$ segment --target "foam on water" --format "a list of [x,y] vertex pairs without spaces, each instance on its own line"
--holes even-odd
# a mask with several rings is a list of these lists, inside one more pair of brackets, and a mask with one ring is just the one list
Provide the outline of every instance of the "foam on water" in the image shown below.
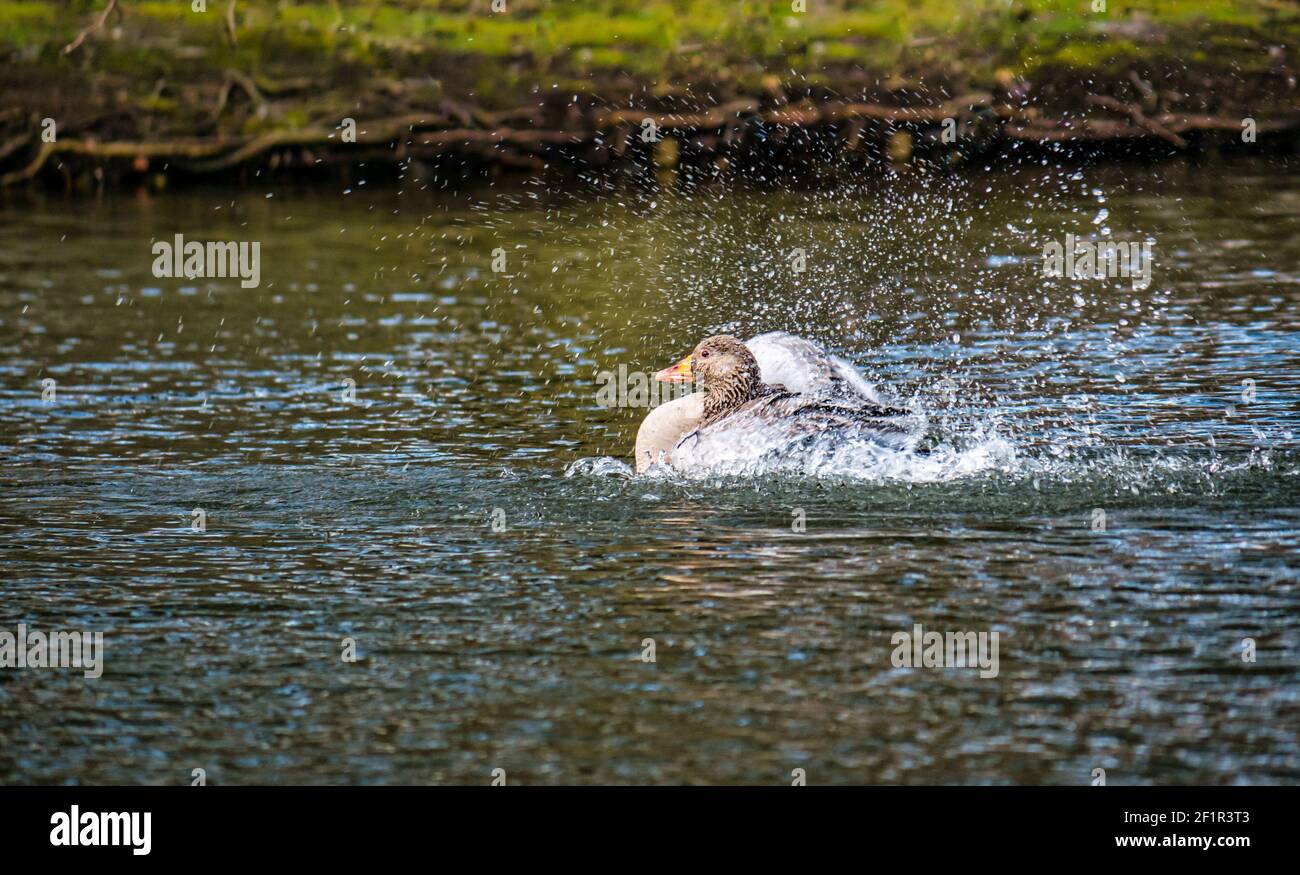
[[[996,472],[1013,473],[1021,469],[1021,457],[1012,443],[994,432],[971,435],[963,444],[943,442],[924,451],[916,449],[923,435],[918,431],[881,441],[882,436],[865,433],[849,436],[834,432],[796,441],[775,430],[756,428],[729,431],[681,446],[673,465],[654,464],[640,476],[645,478],[697,480],[719,477],[803,476],[842,481],[928,483],[949,481]],[[630,464],[605,456],[580,458],[565,468],[565,477],[636,476]]]
[[1153,494],[1202,500],[1247,490],[1261,502],[1271,501],[1269,482],[1251,483],[1261,476],[1291,480],[1300,479],[1300,454],[1265,450],[1224,455],[1207,448],[1196,454],[1153,454],[1120,447],[1089,448],[1058,453],[1038,447],[1023,447],[991,430],[939,443],[924,451],[889,447],[868,440],[814,441],[800,452],[748,457],[738,452],[681,468],[657,463],[638,476],[628,463],[609,456],[579,458],[563,471],[566,478],[622,477],[629,480],[692,483],[731,478],[752,480],[798,478],[813,478],[836,484],[865,486],[946,484],[991,477],[1001,478],[1004,490],[1046,495],[1138,500]]

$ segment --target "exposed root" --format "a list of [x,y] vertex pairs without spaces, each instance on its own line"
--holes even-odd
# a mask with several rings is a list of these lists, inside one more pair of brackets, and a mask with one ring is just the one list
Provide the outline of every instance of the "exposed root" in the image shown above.
[[26,166],[18,170],[0,176],[0,188],[30,179],[38,172],[53,152],[56,144],[42,142],[35,158]]
[[236,0],[230,0],[224,20],[224,24],[227,36],[231,46],[237,46],[238,42],[235,17],[236,7]]
[[1089,104],[1098,106],[1128,115],[1138,126],[1166,140],[1179,149],[1186,149],[1188,144],[1186,140],[1163,125],[1147,117],[1139,107],[1130,105],[1111,97],[1095,95],[1089,95],[1087,99]]
[[[207,139],[103,142],[90,137],[42,143],[26,164],[0,176],[0,188],[32,179],[52,157],[63,154],[129,162],[138,173],[148,168],[150,159],[172,160],[183,173],[210,174],[251,163],[286,147],[329,164],[377,158],[399,161],[408,156],[427,158],[460,154],[503,166],[540,170],[555,150],[591,169],[636,155],[648,155],[653,141],[640,135],[649,119],[657,130],[655,139],[674,137],[695,156],[726,155],[764,129],[763,140],[770,146],[785,148],[794,130],[819,131],[835,138],[846,153],[860,152],[866,140],[886,146],[897,131],[915,136],[949,120],[976,121],[978,133],[965,142],[989,144],[1004,140],[1040,143],[1100,143],[1156,137],[1180,149],[1189,148],[1186,132],[1240,131],[1240,119],[1200,115],[1150,114],[1114,98],[1093,95],[1088,104],[1127,117],[1123,120],[1095,117],[1055,120],[1041,119],[1039,111],[998,104],[990,93],[967,94],[933,107],[907,107],[845,102],[785,104],[764,110],[757,99],[736,100],[698,113],[655,113],[630,109],[571,111],[542,128],[543,112],[535,107],[492,114],[446,99],[439,112],[413,114],[360,122],[355,139],[344,142],[341,128],[320,125],[241,138],[220,136]],[[221,116],[235,87],[244,91],[261,113],[268,105],[258,85],[248,75],[230,69],[210,118],[213,123]],[[40,138],[34,129],[0,143],[0,162],[13,157]],[[1300,117],[1289,115],[1257,123],[1260,133],[1300,129]]]
[[117,7],[118,0],[109,0],[103,12],[89,25],[77,34],[75,39],[63,48],[62,53],[69,54],[80,46],[89,36],[102,29],[110,15]]
[[29,144],[33,138],[33,134],[29,133],[23,133],[6,141],[0,145],[0,162],[2,162],[21,148]]

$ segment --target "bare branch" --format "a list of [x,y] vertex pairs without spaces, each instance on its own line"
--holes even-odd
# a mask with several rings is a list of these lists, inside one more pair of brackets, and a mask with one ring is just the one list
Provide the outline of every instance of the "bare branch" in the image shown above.
[[228,38],[232,46],[237,45],[236,24],[235,18],[236,4],[236,0],[230,0],[227,10],[225,20],[225,26]]
[[61,50],[63,54],[69,54],[80,46],[89,36],[102,28],[110,15],[116,9],[118,0],[110,0],[98,18],[80,32],[75,39]]

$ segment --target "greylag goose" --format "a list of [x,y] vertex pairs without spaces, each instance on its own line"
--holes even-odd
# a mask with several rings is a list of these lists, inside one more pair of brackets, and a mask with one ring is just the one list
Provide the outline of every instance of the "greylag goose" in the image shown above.
[[911,411],[886,405],[852,368],[809,341],[780,331],[755,337],[746,344],[723,334],[705,339],[682,361],[655,374],[658,380],[668,382],[694,382],[700,391],[655,408],[645,419],[637,435],[635,454],[637,472],[642,472],[657,460],[672,465],[673,454],[686,440],[731,435],[738,441],[746,441],[754,428],[765,428],[768,446],[774,436],[788,444],[828,433],[902,433],[894,419]]

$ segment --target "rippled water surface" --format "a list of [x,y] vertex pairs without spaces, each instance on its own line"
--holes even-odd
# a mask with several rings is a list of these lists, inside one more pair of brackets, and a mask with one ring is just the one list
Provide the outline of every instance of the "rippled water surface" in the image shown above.
[[[1088,783],[1099,766],[1110,783],[1267,783],[1300,781],[1300,403],[1300,177],[1283,164],[1169,164],[888,179],[817,193],[626,187],[561,195],[536,185],[444,195],[420,188],[299,192],[272,187],[0,204],[0,626],[105,631],[105,673],[0,669],[0,782],[185,783],[199,766],[213,783],[486,783],[502,767],[512,783],[786,782],[801,767],[811,783]],[[818,340],[928,419],[924,454],[826,477],[630,478],[622,472],[644,409],[598,405],[599,372],[661,369],[719,330],[746,336],[779,328]],[[1155,241],[1152,285],[1041,277],[1041,245],[1069,233]],[[261,242],[262,286],[243,290],[235,280],[155,279],[150,243],[174,236]],[[1000,674],[893,666],[891,636],[914,626],[1000,633]],[[343,638],[355,640],[359,660],[341,660]],[[1241,659],[1244,638],[1257,643],[1256,662]]]

